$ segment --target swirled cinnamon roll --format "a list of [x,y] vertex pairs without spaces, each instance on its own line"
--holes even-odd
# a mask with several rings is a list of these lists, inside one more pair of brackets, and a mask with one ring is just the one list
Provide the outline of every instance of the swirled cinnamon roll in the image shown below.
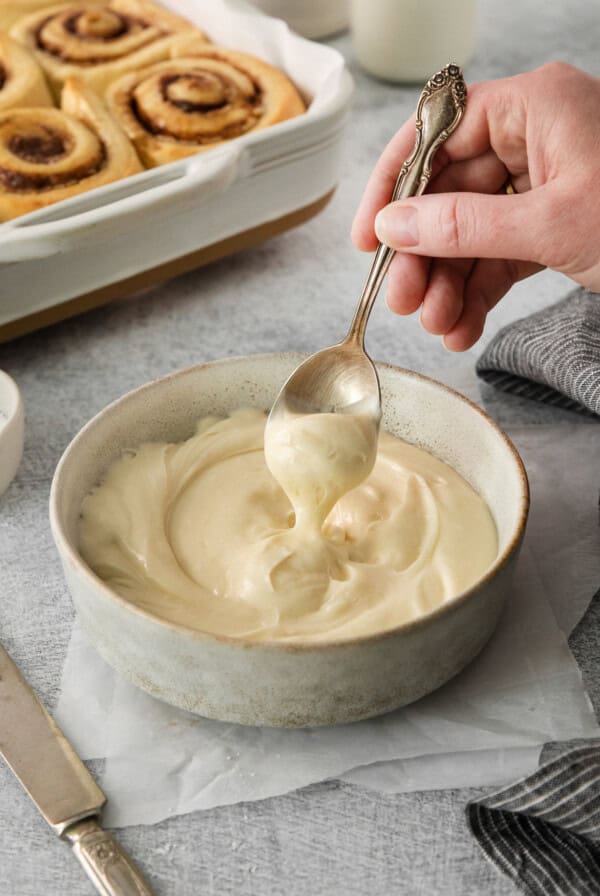
[[208,45],[196,45],[194,54],[172,59],[124,76],[110,86],[107,95],[109,106],[136,147],[144,164],[149,167],[162,164],[209,149],[244,134],[264,128],[305,112],[305,105],[297,90],[283,72],[260,60],[246,54]]
[[0,112],[0,221],[4,221],[138,172],[143,169],[133,147],[119,126],[112,118],[101,101],[90,88],[76,79],[68,79],[63,90],[61,109],[49,107],[18,107]]
[[[29,14],[52,5],[48,0],[0,0],[0,30],[7,31],[16,21]],[[105,2],[105,0],[87,0],[91,3],[98,3]]]
[[48,7],[18,20],[11,29],[11,36],[35,52],[53,87],[57,92],[68,76],[81,77],[101,94],[112,80],[124,73],[167,57],[174,38],[185,32],[199,34],[189,23],[169,11],[146,0],[107,0],[100,3],[83,1]]
[[35,106],[52,105],[52,98],[43,73],[33,55],[19,45],[6,34],[0,31],[0,110],[16,106]]

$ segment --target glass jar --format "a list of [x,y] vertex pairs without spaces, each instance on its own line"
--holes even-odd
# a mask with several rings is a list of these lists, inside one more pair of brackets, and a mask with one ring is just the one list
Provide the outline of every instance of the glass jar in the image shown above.
[[381,79],[400,82],[422,82],[446,64],[452,62],[462,66],[467,63],[473,53],[475,40],[476,0],[392,0],[351,0],[350,16],[354,54],[359,64],[368,72]]

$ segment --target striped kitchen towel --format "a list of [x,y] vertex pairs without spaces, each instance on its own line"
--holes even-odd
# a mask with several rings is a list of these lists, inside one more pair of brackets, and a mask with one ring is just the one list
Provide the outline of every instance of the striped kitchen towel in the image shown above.
[[589,415],[600,415],[600,295],[579,287],[558,303],[503,328],[491,342],[477,362],[476,371],[483,380],[503,390]]
[[467,807],[467,820],[472,832],[488,858],[528,896],[600,896],[600,742],[594,745],[577,748],[542,766],[532,775],[480,801],[470,803]]

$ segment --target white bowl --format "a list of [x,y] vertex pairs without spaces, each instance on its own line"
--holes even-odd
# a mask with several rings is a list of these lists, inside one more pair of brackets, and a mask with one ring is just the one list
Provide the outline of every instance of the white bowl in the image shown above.
[[323,0],[253,0],[253,5],[259,7],[268,15],[285,20],[292,29],[303,36],[310,39],[321,39],[332,36],[348,28],[349,20],[349,0],[328,0],[324,4]]
[[492,634],[507,596],[526,521],[529,502],[527,476],[513,444],[484,412],[448,387],[409,371],[379,364],[385,429],[434,453],[461,473],[489,503],[499,535],[499,555],[482,579],[465,592],[421,618],[388,631],[335,643],[258,643],[198,632],[166,621],[129,603],[98,578],[84,562],[78,551],[78,522],[83,499],[121,453],[146,441],[179,441],[191,436],[196,419],[207,414],[225,414],[242,405],[269,408],[281,385],[303,356],[275,354],[228,359],[183,370],[143,386],[107,407],[83,428],[64,453],[51,484],[50,513],[52,529],[67,580],[84,632],[108,663],[134,683],[160,699],[205,716],[239,723],[278,726],[324,725],[352,721],[383,713],[418,699],[446,682],[475,657]]
[[0,370],[0,496],[6,490],[16,474],[22,457],[24,440],[24,410],[19,390],[13,379],[6,373]]

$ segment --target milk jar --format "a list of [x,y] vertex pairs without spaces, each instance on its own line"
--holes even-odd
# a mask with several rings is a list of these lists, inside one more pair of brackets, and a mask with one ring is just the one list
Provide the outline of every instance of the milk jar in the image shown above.
[[351,0],[351,24],[354,51],[357,61],[369,73],[382,79],[401,82],[422,82],[450,61],[463,66],[471,57],[475,41],[476,0],[388,0]]

